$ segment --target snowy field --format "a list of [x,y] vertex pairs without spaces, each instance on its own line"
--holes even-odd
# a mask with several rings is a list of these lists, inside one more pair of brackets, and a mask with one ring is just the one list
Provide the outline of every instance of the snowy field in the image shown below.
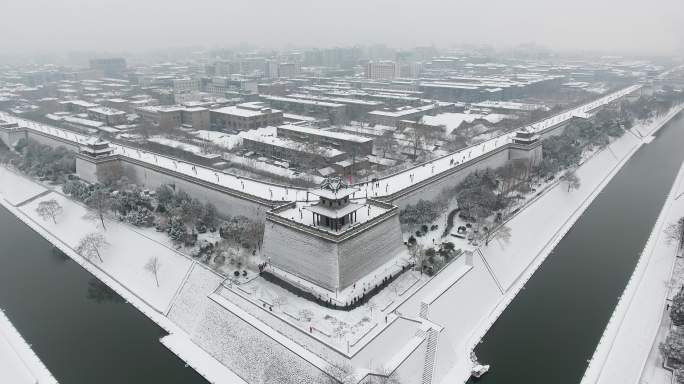
[[308,332],[314,331],[319,339],[340,349],[345,349],[348,342],[352,344],[378,325],[384,325],[386,316],[413,292],[429,279],[426,275],[422,275],[416,271],[410,270],[402,274],[386,287],[379,292],[367,303],[349,311],[331,309],[294,294],[279,286],[271,283],[260,277],[252,280],[245,284],[232,285],[229,289],[258,306],[273,307],[273,313],[292,325]]
[[[93,232],[102,233],[109,244],[101,251],[103,263],[96,259],[90,260],[102,270],[125,286],[158,311],[165,312],[190,267],[192,261],[169,248],[144,236],[126,224],[105,219],[106,231],[99,228],[99,222],[85,218],[88,212],[86,208],[55,192],[51,192],[23,206],[19,209],[46,230],[75,250],[84,235]],[[55,198],[63,208],[63,212],[57,216],[57,224],[49,220],[43,220],[35,211],[39,203]],[[160,286],[157,288],[154,276],[144,268],[151,257],[158,257],[160,265],[158,276]]]
[[47,190],[46,188],[39,184],[22,177],[18,176],[12,171],[4,167],[0,167],[0,194],[11,204],[15,206]]

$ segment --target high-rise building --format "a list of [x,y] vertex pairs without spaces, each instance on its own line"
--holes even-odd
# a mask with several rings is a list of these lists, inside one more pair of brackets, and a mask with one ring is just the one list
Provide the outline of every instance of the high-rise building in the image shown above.
[[396,62],[390,61],[369,61],[366,65],[364,72],[366,78],[380,80],[388,80],[393,79],[399,77],[399,67]]
[[123,58],[101,58],[97,59],[90,59],[90,68],[94,70],[101,71],[104,77],[122,77],[127,68],[126,64],[126,60]]

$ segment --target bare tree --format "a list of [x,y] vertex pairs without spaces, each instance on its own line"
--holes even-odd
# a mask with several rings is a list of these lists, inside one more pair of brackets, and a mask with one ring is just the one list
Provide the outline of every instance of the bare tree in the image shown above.
[[80,240],[75,250],[82,256],[90,260],[96,256],[102,263],[103,261],[100,251],[108,244],[103,234],[98,232],[94,232],[86,235]]
[[497,228],[489,230],[489,229],[485,230],[485,245],[488,245],[491,240],[495,240],[502,241],[505,243],[509,243],[511,238],[511,228],[505,225],[502,225]]
[[275,306],[279,308],[287,303],[287,297],[286,297],[282,295],[278,295],[272,299],[272,301]]
[[110,186],[116,184],[124,175],[124,171],[123,166],[120,161],[113,161],[101,165],[97,167],[96,174],[97,180],[101,183],[105,185]]
[[57,224],[56,218],[63,210],[62,206],[54,199],[45,201],[41,201],[36,209],[38,215],[45,220],[52,219],[55,224]]
[[561,178],[567,185],[568,187],[568,192],[569,192],[573,189],[578,189],[581,185],[579,177],[578,177],[574,171],[570,170],[566,172],[565,173]]
[[414,128],[410,128],[407,136],[413,150],[413,160],[415,161],[417,158],[419,148],[422,153],[422,150],[424,139],[424,135],[422,131],[416,127],[412,127]]
[[675,223],[669,224],[665,230],[665,232],[668,243],[672,243],[673,242],[677,244],[681,247],[684,246],[684,216]]
[[302,319],[308,322],[309,320],[310,322],[314,315],[313,311],[312,311],[308,309],[303,309],[299,311],[299,315],[300,319]]
[[396,142],[394,135],[392,131],[386,131],[375,140],[377,147],[383,151],[383,157],[386,157],[387,152],[392,152],[394,146]]
[[102,188],[96,188],[88,199],[87,198],[86,204],[94,210],[94,214],[93,218],[99,219],[103,229],[106,230],[104,219],[104,214],[111,208],[112,204],[112,200],[109,194],[109,192]]
[[425,253],[423,250],[423,246],[419,244],[416,244],[408,248],[411,256],[415,263],[416,267],[422,274],[424,267],[424,262],[426,259]]
[[367,307],[370,309],[371,317],[373,313],[373,310],[378,308],[378,305],[376,301],[374,300],[369,300],[367,304]]
[[151,257],[145,265],[144,268],[145,270],[154,275],[157,287],[159,287],[158,272],[161,266],[161,262],[160,264],[159,259],[156,255],[155,257]]

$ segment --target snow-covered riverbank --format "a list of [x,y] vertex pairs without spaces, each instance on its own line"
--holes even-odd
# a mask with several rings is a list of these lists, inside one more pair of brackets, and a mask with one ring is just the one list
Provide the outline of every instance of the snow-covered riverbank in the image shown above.
[[[635,132],[630,132],[587,160],[577,171],[582,183],[581,188],[568,192],[564,184],[558,184],[537,197],[507,224],[512,230],[512,240],[506,245],[494,241],[476,252],[471,270],[453,280],[455,269],[448,267],[400,308],[402,313],[416,317],[422,301],[429,303],[429,320],[446,328],[440,336],[437,361],[439,373],[436,377],[447,383],[464,381],[470,373],[469,353],[559,241],[613,176],[640,146],[648,141]],[[87,261],[73,251],[74,243],[86,233],[68,232],[58,226],[86,231],[94,231],[95,222],[83,218],[85,212],[83,207],[59,194],[32,182],[26,187],[16,187],[24,177],[6,170],[0,177],[0,202],[24,222],[115,290],[149,317],[173,334],[174,338],[167,338],[165,344],[212,382],[243,382],[199,348],[194,348],[185,334],[165,316],[169,304],[173,302],[177,288],[182,285],[191,269],[204,267],[127,225],[116,222],[107,222],[106,236],[113,236],[108,242],[116,245],[109,248],[110,254],[103,254],[104,263]],[[58,199],[64,207],[64,215],[57,217],[58,225],[38,218],[34,211],[38,203],[53,198]],[[141,266],[152,255],[159,256],[162,264],[160,282],[165,289],[157,288],[152,277]],[[673,114],[638,128],[650,136]],[[387,344],[379,338],[367,348],[373,351],[387,351]],[[140,244],[132,248],[119,242],[131,242]],[[11,202],[1,197],[12,195]]]
[[667,314],[665,311],[666,301],[671,291],[679,288],[670,283],[677,252],[677,244],[669,240],[664,232],[666,226],[684,216],[684,200],[681,195],[684,191],[684,167],[682,165],[632,275],[614,311],[594,353],[582,380],[582,384],[603,383],[635,383],[642,382],[666,384],[670,382],[667,376],[654,371],[662,361],[658,356],[657,346],[653,346],[662,321]]
[[30,346],[22,337],[2,311],[0,309],[0,382],[10,384],[33,384],[37,383],[46,384],[56,384],[57,381],[43,364],[39,358],[33,351]]
[[[683,109],[679,106],[666,115],[655,120],[640,124],[583,163],[576,172],[582,183],[578,189],[569,192],[563,182],[549,189],[506,223],[511,229],[511,239],[506,245],[493,240],[488,247],[481,247],[476,254],[481,256],[484,265],[492,278],[501,287],[502,295],[483,295],[481,300],[464,303],[445,302],[440,305],[456,308],[463,306],[468,308],[471,318],[473,313],[480,313],[481,317],[468,332],[451,333],[451,342],[458,356],[454,366],[442,379],[442,383],[465,382],[470,374],[470,353],[546,258],[612,178],[641,146],[648,142],[650,137]],[[442,318],[436,319],[431,316],[431,320],[447,328],[459,327],[458,319],[464,317],[452,310]],[[475,287],[469,287],[476,292],[489,292],[490,281],[483,281]],[[470,319],[469,326],[474,322]]]
[[[165,344],[211,383],[241,384],[246,383],[200,348],[190,348],[189,336],[165,316],[177,291],[193,267],[203,268],[189,258],[137,231],[132,226],[105,219],[107,230],[97,229],[97,222],[86,217],[87,209],[63,195],[10,170],[0,167],[0,204],[28,226],[108,286],[174,337],[172,342]],[[86,259],[73,250],[84,235],[94,231],[103,233],[109,244],[101,250],[103,261]],[[61,213],[56,217],[57,223],[41,219],[34,210],[38,203],[52,199],[57,200],[63,208]],[[154,277],[143,268],[151,256],[159,257],[160,266],[158,274],[160,286],[156,286]],[[180,342],[184,337],[188,343]]]

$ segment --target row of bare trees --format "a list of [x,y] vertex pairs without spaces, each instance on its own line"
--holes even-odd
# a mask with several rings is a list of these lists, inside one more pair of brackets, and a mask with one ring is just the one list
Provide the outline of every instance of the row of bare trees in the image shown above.
[[[100,232],[92,232],[82,236],[74,250],[80,255],[92,262],[95,258],[101,263],[105,263],[102,254],[103,250],[109,245],[104,234]],[[40,201],[35,210],[38,215],[44,220],[51,220],[56,226],[58,216],[62,214],[64,210],[60,203],[55,199]],[[144,266],[144,269],[154,276],[157,287],[160,287],[159,282],[158,273],[161,267],[161,264],[157,256],[152,256]],[[98,205],[95,211],[91,211],[86,217],[95,217],[100,220],[103,230],[106,230],[104,220],[103,211],[97,209],[103,205]]]

